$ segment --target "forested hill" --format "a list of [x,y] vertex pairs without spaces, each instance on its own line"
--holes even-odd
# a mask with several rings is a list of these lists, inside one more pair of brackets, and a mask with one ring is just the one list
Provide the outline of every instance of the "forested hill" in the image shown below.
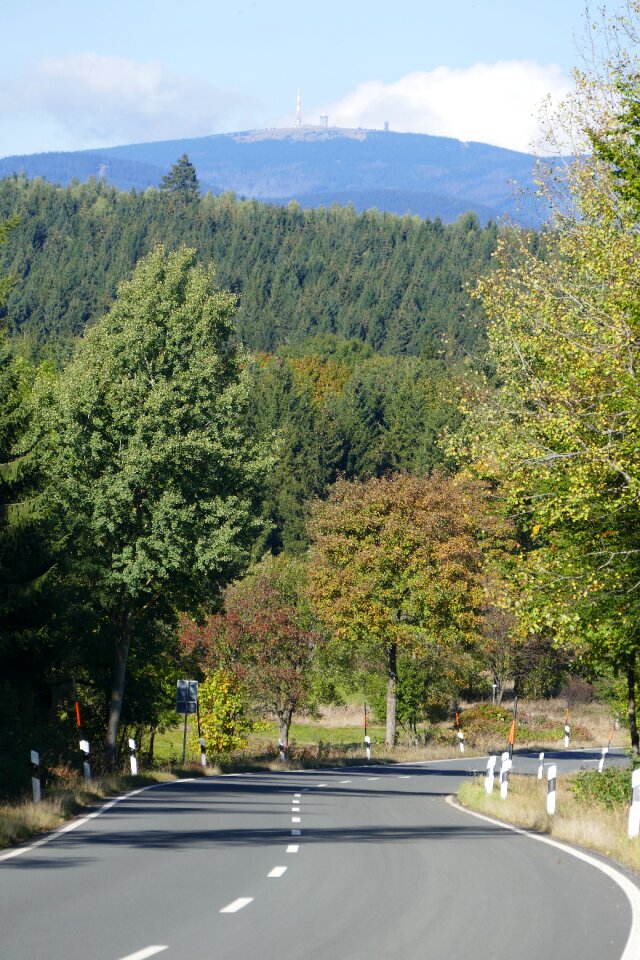
[[[94,176],[122,190],[157,187],[170,164],[186,152],[196,168],[203,193],[234,191],[237,195],[284,205],[294,198],[305,208],[351,203],[360,211],[374,207],[383,211],[454,221],[462,212],[475,211],[482,223],[505,216],[521,224],[539,224],[541,213],[533,182],[534,156],[481,143],[465,143],[452,138],[371,130],[306,127],[260,130],[187,139],[125,145],[95,150],[48,153],[0,158],[0,177],[21,173],[30,178],[39,177],[62,186]],[[524,191],[516,194],[514,183]]]
[[249,349],[269,352],[284,344],[298,345],[311,336],[327,332],[358,339],[384,354],[459,357],[476,350],[484,338],[477,307],[469,301],[467,283],[486,270],[498,236],[496,226],[481,228],[475,215],[466,213],[451,225],[373,212],[358,215],[351,207],[303,211],[297,204],[275,207],[226,195],[187,200],[158,191],[122,193],[95,180],[61,189],[43,181],[12,177],[0,181],[0,220],[16,214],[20,222],[0,251],[0,275],[12,273],[16,280],[5,308],[10,321],[37,355],[48,342],[47,351],[65,353],[70,340],[106,311],[114,296],[118,282],[130,274],[137,260],[160,242],[171,250],[185,243],[196,248],[201,261],[215,264],[218,284],[239,294],[238,327]]

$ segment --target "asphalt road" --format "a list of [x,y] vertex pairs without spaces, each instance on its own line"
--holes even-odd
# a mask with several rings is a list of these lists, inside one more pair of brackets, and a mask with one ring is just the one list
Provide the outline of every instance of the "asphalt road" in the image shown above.
[[[414,960],[531,960],[559,956],[584,960],[620,960],[633,922],[628,898],[610,878],[561,850],[469,816],[444,802],[470,772],[485,769],[485,760],[460,760],[423,764],[220,777],[159,785],[118,803],[45,844],[0,862],[0,958],[10,960],[141,960],[155,955],[170,960],[321,960]],[[561,767],[580,766],[588,757],[562,753]],[[537,759],[515,758],[515,771],[536,765]]]

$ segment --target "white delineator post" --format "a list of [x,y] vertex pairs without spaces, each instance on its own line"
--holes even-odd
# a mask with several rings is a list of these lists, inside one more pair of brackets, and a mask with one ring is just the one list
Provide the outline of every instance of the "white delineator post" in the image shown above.
[[84,780],[88,782],[91,781],[91,770],[89,756],[90,758],[90,743],[86,740],[80,740],[79,744],[83,757],[83,770]]
[[567,748],[569,747],[570,730],[570,726],[567,722],[564,727],[564,747]]
[[640,832],[640,767],[632,772],[632,776],[631,803],[629,811],[628,832],[630,838],[636,838]]
[[37,803],[41,801],[40,764],[39,752],[31,750],[32,784],[33,801]]
[[547,773],[548,787],[546,806],[547,814],[551,816],[555,815],[556,803],[557,769],[557,764],[553,764],[549,766]]
[[371,759],[371,740],[369,735],[365,735],[364,740],[366,757],[367,761]]
[[286,758],[286,750],[284,742],[280,738],[279,743],[279,757],[282,762],[284,762]]
[[604,747],[601,751],[601,757],[598,764],[598,772],[601,773],[603,772],[604,768],[606,754],[608,753],[608,747]]
[[543,780],[544,764],[544,752],[539,753],[539,763],[537,775],[537,780]]
[[497,758],[494,754],[488,758],[487,765],[487,772],[485,778],[485,791],[488,795],[492,794],[494,785],[495,769]]
[[463,731],[459,729],[457,734],[459,741],[459,748],[461,753],[464,753],[464,735]]
[[207,766],[206,753],[206,743],[204,738],[200,736],[199,741],[201,752],[201,764],[204,768]]
[[136,743],[134,739],[130,738],[128,741],[128,743],[130,754],[130,762],[131,774],[135,776],[138,771],[138,767],[136,755]]
[[508,792],[508,786],[509,772],[512,767],[512,761],[509,756],[508,752],[504,752],[501,757],[500,780],[500,796],[503,800],[507,798]]

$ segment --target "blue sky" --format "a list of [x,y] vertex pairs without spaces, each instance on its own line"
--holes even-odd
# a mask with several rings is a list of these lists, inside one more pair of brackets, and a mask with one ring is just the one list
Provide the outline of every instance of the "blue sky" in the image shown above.
[[[316,124],[321,111],[328,113],[330,125],[379,127],[387,119],[392,129],[450,135],[524,149],[535,135],[535,108],[547,91],[559,97],[569,86],[571,69],[582,62],[576,38],[582,37],[585,0],[359,0],[326,0],[313,4],[288,0],[191,1],[182,4],[165,0],[112,0],[105,4],[74,0],[23,0],[3,10],[3,55],[0,67],[0,155],[97,146],[292,124],[295,114],[296,88],[302,88],[303,121]],[[605,3],[613,13],[620,3]]]

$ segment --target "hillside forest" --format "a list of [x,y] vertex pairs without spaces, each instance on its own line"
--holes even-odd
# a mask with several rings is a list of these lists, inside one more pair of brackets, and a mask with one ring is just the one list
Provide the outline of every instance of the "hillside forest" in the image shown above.
[[274,718],[285,744],[292,718],[355,695],[369,701],[385,724],[387,744],[428,737],[430,722],[453,716],[460,700],[501,698],[506,688],[540,698],[558,691],[572,674],[590,681],[628,725],[631,747],[639,752],[636,707],[638,647],[638,512],[640,493],[638,360],[640,168],[636,138],[639,92],[634,58],[626,52],[582,85],[564,120],[584,136],[580,160],[570,163],[560,199],[553,178],[546,199],[559,212],[540,234],[512,226],[481,226],[469,213],[450,224],[341,208],[304,211],[202,193],[188,156],[178,158],[157,189],[123,194],[97,181],[62,188],[14,176],[0,182],[2,332],[0,371],[0,792],[9,795],[27,782],[29,751],[36,741],[47,764],[68,762],[77,752],[76,701],[98,764],[118,765],[133,734],[152,760],[155,735],[174,721],[176,679],[199,678],[211,749],[223,753],[241,747],[255,723]]

